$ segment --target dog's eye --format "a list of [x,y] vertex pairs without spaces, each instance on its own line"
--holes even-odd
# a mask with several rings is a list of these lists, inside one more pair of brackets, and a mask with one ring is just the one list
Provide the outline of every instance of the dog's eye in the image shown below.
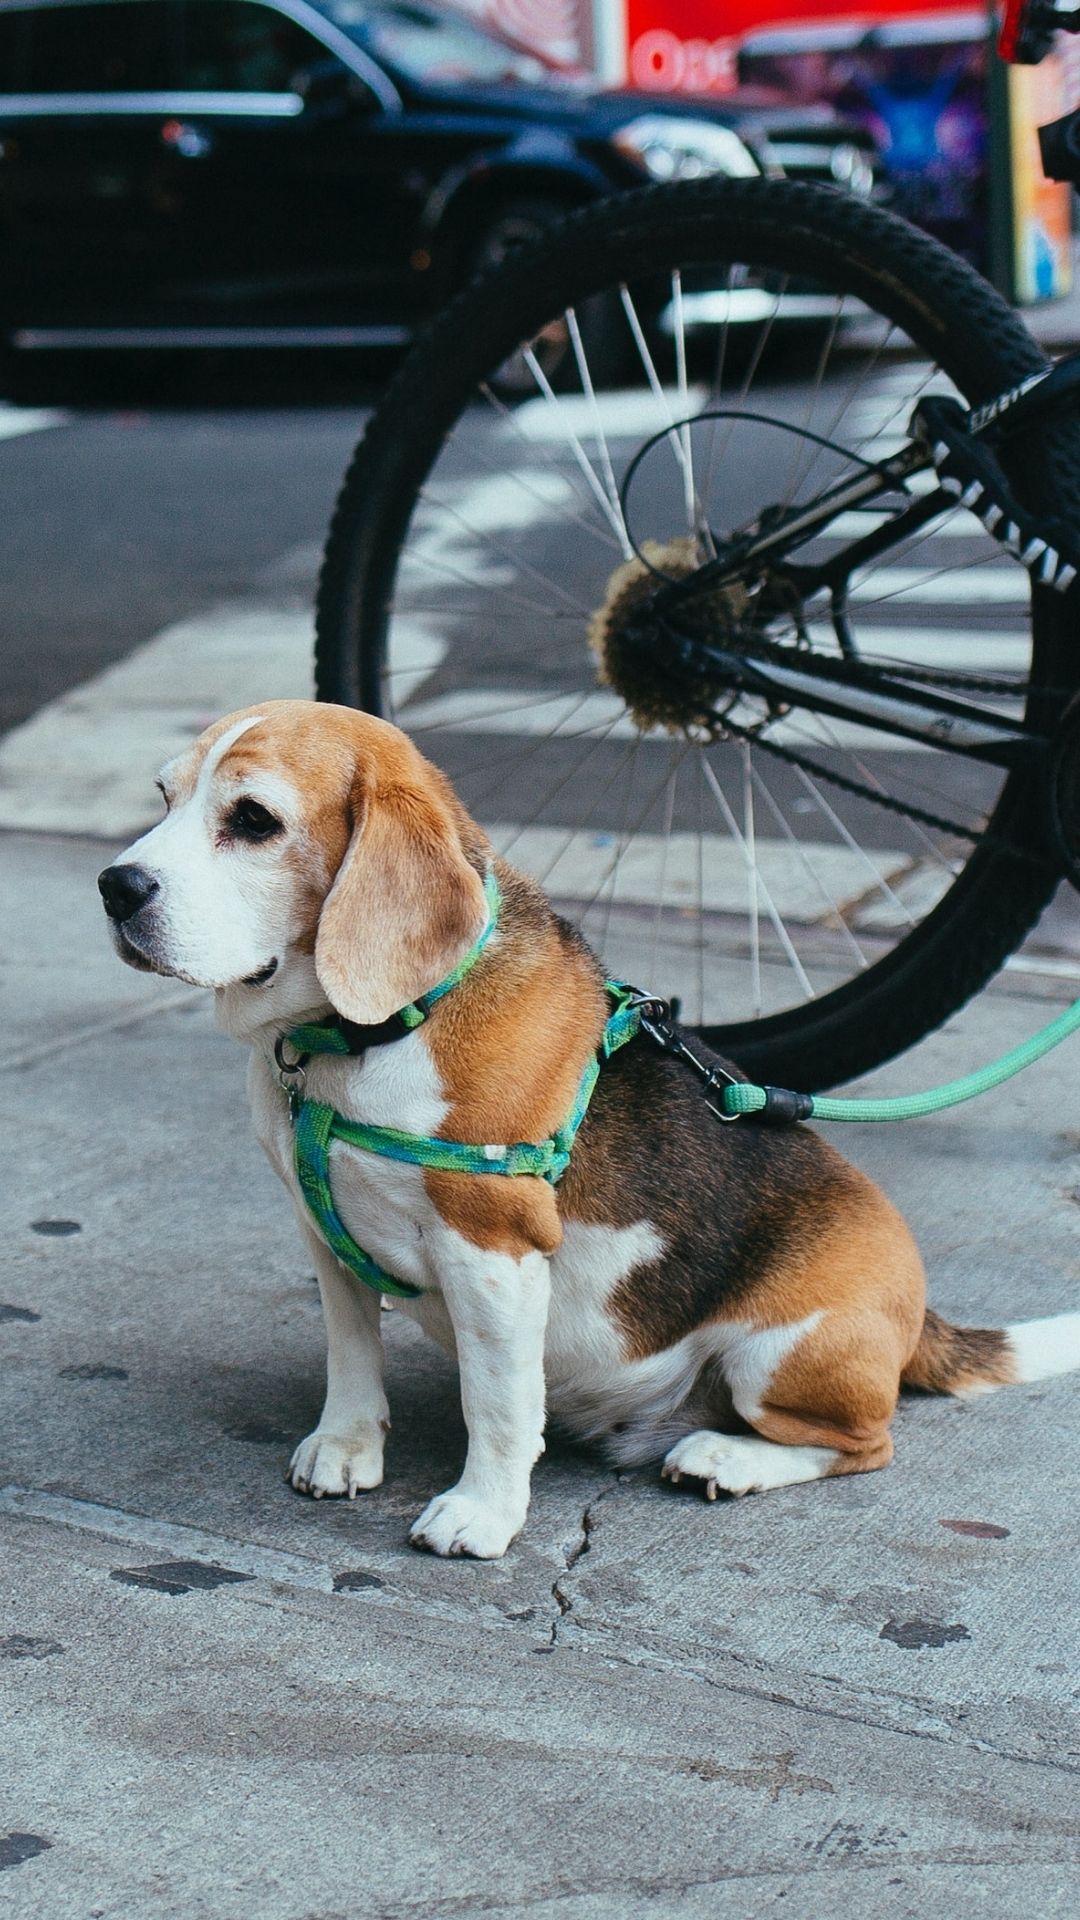
[[238,800],[231,809],[226,820],[226,829],[233,837],[249,841],[265,841],[283,832],[283,823],[267,809],[254,799],[246,797]]
[[161,780],[156,780],[155,785],[163,800],[166,813],[169,813],[169,799],[165,788]]

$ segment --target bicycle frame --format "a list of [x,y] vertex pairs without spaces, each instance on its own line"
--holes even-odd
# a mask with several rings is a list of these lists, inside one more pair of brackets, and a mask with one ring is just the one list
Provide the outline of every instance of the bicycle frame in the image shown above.
[[[847,621],[846,606],[850,575],[966,499],[959,481],[912,499],[886,522],[818,564],[798,563],[789,557],[843,513],[896,493],[912,475],[933,469],[937,450],[917,429],[909,443],[889,458],[826,490],[816,501],[789,509],[760,530],[716,545],[717,554],[689,576],[662,584],[648,602],[648,618],[665,622],[677,663],[728,689],[898,735],[938,750],[1008,769],[1045,757],[1052,742],[1048,734],[971,702],[914,685],[902,669],[874,668],[870,686]],[[842,658],[836,659],[791,649],[791,663],[679,634],[677,609],[767,567],[781,571],[805,599],[827,591]],[[966,413],[957,408],[972,443],[990,449],[1043,414],[1080,394],[1080,350]],[[1000,470],[992,498],[999,538],[1030,563],[1048,553],[1048,540],[1035,538],[1025,550],[1017,533],[1025,518]],[[626,477],[626,487],[653,441],[642,446]],[[1063,590],[1070,591],[1078,572],[1067,563]]]

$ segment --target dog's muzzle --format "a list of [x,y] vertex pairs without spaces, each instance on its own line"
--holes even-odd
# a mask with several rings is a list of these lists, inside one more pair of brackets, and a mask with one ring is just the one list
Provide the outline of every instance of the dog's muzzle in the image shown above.
[[119,864],[107,868],[98,876],[98,886],[108,918],[120,926],[135,916],[159,891],[159,882],[143,868],[133,864]]

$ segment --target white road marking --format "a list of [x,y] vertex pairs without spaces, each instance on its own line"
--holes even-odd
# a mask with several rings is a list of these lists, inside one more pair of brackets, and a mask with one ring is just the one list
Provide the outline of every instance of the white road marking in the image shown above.
[[[49,704],[0,743],[0,827],[124,839],[151,823],[159,813],[151,777],[159,764],[184,748],[211,718],[255,700],[310,694],[312,633],[309,614],[280,604],[280,582],[267,575],[265,603],[227,604],[170,627],[92,680]],[[486,470],[455,483],[447,512],[439,500],[421,501],[399,586],[400,608],[394,618],[390,688],[394,709],[413,732],[427,728],[534,738],[604,731],[615,741],[634,737],[635,728],[616,697],[603,688],[545,699],[490,685],[423,701],[423,687],[447,651],[440,612],[408,609],[409,597],[437,603],[444,588],[451,617],[456,585],[492,595],[492,618],[513,599],[542,612],[543,584],[514,565],[522,531],[577,511],[577,484],[555,468],[529,465],[496,477]],[[860,626],[860,645],[870,657],[894,656],[916,663],[1024,670],[1029,649],[1026,634],[1000,631],[990,633],[962,634],[946,627]],[[894,591],[921,603],[1012,606],[1023,601],[1027,581],[1019,568],[981,567],[929,582],[916,569],[897,566],[865,581],[859,597]],[[644,435],[665,425],[686,406],[674,389],[659,397],[647,391],[598,395],[596,403],[607,436]],[[597,420],[593,401],[582,395],[553,406],[541,397],[515,410],[513,432],[546,447],[560,419],[588,440]],[[832,743],[851,748],[919,752],[921,747],[866,727],[833,722]],[[64,414],[0,406],[0,434],[62,423]],[[806,747],[814,725],[797,715],[775,728],[773,737]],[[832,639],[826,622],[815,620],[811,632]],[[703,390],[690,394],[690,411],[705,403]],[[476,535],[497,536],[483,553]],[[860,532],[873,516],[852,516]],[[837,878],[833,896],[848,893]]]
[[[311,697],[313,632],[310,612],[246,604],[227,604],[172,626],[89,681],[50,703],[0,741],[0,828],[122,838],[154,822],[162,809],[152,781],[159,766],[189,745],[211,720],[260,699]],[[428,623],[413,615],[401,628],[400,686],[414,693],[442,658],[444,647]]]
[[[426,557],[433,547],[459,543],[466,524],[482,533],[499,530],[518,530],[542,523],[549,514],[563,526],[567,512],[577,518],[581,496],[568,474],[526,467],[480,477],[463,486],[436,485],[418,508],[415,525],[423,534],[423,550]],[[416,550],[410,545],[402,558],[406,564]]]
[[684,398],[675,387],[656,394],[647,388],[597,393],[594,400],[585,394],[560,396],[556,405],[542,396],[525,402],[515,409],[512,423],[503,430],[539,443],[565,442],[572,433],[587,445],[598,424],[609,440],[631,437],[645,438],[677,422],[697,414],[709,403],[705,386],[691,387]]
[[1024,953],[1007,957],[1003,964],[1003,969],[1024,972],[1074,982],[1080,982],[1080,969],[1075,961],[1065,961],[1037,957]]
[[[869,659],[898,661],[913,666],[931,666],[981,671],[1026,671],[1030,657],[1030,640],[1026,631],[1009,632],[1003,628],[970,630],[946,627],[870,624],[860,619],[854,628],[860,654]],[[827,620],[810,622],[810,631],[824,642],[834,635]]]
[[67,413],[56,409],[21,408],[7,402],[0,401],[0,440],[13,438],[66,424],[70,417]]
[[[559,900],[584,903],[598,896],[604,904],[654,907],[661,899],[668,908],[747,915],[747,869],[742,852],[725,833],[705,834],[676,831],[669,836],[639,833],[621,850],[617,835],[584,828],[573,832],[561,827],[518,827],[515,823],[483,822],[495,845],[512,863],[533,875]],[[852,906],[868,895],[881,897],[875,876],[891,883],[911,867],[911,855],[879,848],[856,854],[839,844],[800,839],[798,851],[788,843],[756,837],[757,864],[777,911],[785,921],[820,923],[833,910]]]
[[1003,559],[1000,563],[971,566],[958,566],[935,572],[929,562],[920,567],[893,566],[879,568],[857,578],[851,597],[856,601],[875,601],[887,596],[908,602],[969,606],[1014,604],[1022,609],[1030,600],[1031,586],[1027,571],[1014,562]]
[[1018,1380],[1024,1384],[1080,1368],[1080,1312],[1067,1312],[1059,1315],[1006,1325],[1005,1331],[1015,1358]]
[[[964,539],[969,541],[979,539],[987,543],[986,552],[991,553],[990,537],[976,517],[965,510],[954,510],[939,524],[931,523],[931,530],[919,550],[924,554],[928,553],[931,541]],[[895,518],[895,514],[873,510],[862,512],[853,510],[837,516],[817,537],[823,539],[854,540],[878,529]],[[1019,563],[1012,562],[1019,575]],[[922,539],[921,534],[908,537]],[[925,480],[927,476],[914,476]],[[928,558],[926,565],[933,564]],[[920,491],[930,490],[924,486]]]
[[309,613],[249,605],[226,605],[172,626],[89,681],[48,704],[0,742],[0,827],[121,838],[159,818],[162,807],[152,782],[159,766],[187,747],[211,720],[260,698],[310,696],[312,689],[312,627]]

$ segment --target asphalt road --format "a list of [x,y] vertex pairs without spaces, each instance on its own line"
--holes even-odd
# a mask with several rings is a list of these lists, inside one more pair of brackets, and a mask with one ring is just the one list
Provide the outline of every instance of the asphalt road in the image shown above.
[[362,389],[357,400],[310,406],[303,397],[282,406],[149,407],[135,403],[120,407],[59,410],[36,431],[43,410],[0,408],[0,577],[4,584],[0,623],[3,681],[0,687],[0,729],[8,728],[180,618],[224,597],[243,597],[266,567],[300,545],[321,543],[344,466],[369,411],[370,391]]

